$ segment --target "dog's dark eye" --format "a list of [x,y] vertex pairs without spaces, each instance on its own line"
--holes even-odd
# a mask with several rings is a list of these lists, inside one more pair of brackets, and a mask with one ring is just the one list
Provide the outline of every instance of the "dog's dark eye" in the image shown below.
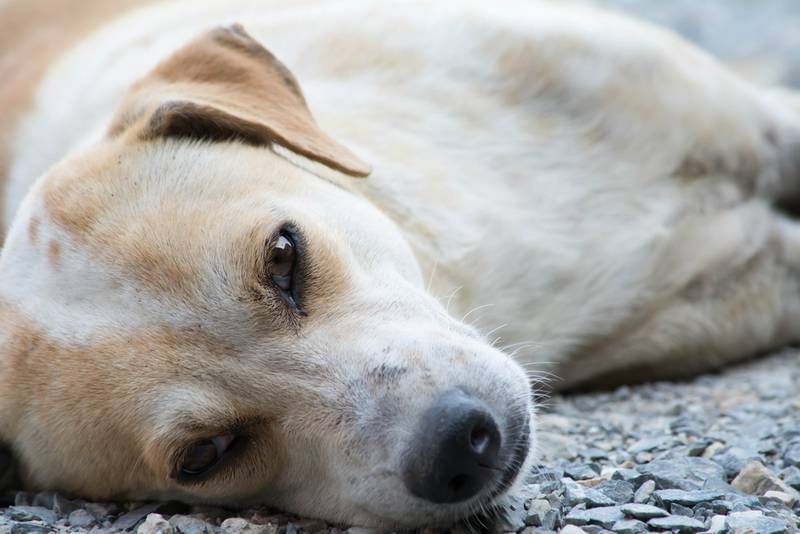
[[272,251],[269,264],[269,273],[276,286],[287,293],[290,293],[293,286],[293,281],[296,259],[296,249],[294,241],[287,232],[281,232],[274,245]]
[[214,438],[206,439],[196,442],[188,449],[180,467],[180,474],[185,477],[190,477],[202,475],[217,463],[230,448],[235,440],[235,436],[231,434],[225,434]]

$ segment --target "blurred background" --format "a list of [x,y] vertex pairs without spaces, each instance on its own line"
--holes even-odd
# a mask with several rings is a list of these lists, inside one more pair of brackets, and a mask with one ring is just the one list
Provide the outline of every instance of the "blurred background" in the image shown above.
[[800,88],[800,0],[579,0],[586,3],[615,8],[668,27],[722,59],[748,78],[769,84],[777,83]]

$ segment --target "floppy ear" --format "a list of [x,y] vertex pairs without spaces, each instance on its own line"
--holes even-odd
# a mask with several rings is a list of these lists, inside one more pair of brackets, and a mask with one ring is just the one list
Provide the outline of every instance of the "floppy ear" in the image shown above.
[[236,140],[258,146],[278,145],[292,152],[352,176],[367,176],[371,168],[348,149],[335,141],[322,131],[312,117],[300,88],[292,73],[268,51],[244,31],[241,25],[236,24],[207,32],[174,53],[155,68],[149,75],[132,86],[109,130],[112,137],[132,130],[142,140],[161,138],[187,138],[220,141]]

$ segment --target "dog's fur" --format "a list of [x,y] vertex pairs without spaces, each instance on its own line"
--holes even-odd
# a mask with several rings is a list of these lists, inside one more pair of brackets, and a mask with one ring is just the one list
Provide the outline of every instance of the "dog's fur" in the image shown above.
[[[0,436],[17,455],[25,484],[99,498],[176,497],[191,501],[262,503],[350,523],[393,527],[446,522],[484,504],[485,494],[463,504],[434,505],[408,495],[397,474],[404,444],[429,400],[451,387],[469,388],[503,420],[532,409],[525,367],[558,375],[555,387],[577,387],[676,377],[717,367],[800,338],[800,227],[776,207],[796,203],[800,176],[800,108],[796,95],[754,87],[670,33],[617,15],[558,3],[311,3],[171,1],[111,18],[105,1],[70,12],[68,30],[44,34],[49,47],[5,46],[2,61],[0,176],[6,175],[4,220],[8,233],[0,262]],[[307,253],[303,314],[287,309],[263,281],[264,245],[286,220],[300,228]],[[193,441],[235,427],[245,432],[251,445],[222,471],[202,483],[186,484],[174,477],[175,458]],[[12,2],[0,20],[30,41],[39,18]],[[517,363],[484,337],[497,337]]]

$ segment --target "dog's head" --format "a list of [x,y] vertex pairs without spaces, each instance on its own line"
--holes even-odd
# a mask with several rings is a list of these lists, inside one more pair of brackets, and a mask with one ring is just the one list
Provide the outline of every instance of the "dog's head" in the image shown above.
[[363,177],[370,168],[318,128],[291,73],[238,26],[211,31],[172,55],[130,90],[104,141],[58,164],[36,183],[20,209],[0,261],[0,438],[9,443],[21,465],[20,476],[30,487],[55,489],[92,498],[167,498],[226,504],[266,504],[335,521],[378,526],[404,526],[448,522],[492,501],[513,484],[532,447],[531,399],[525,373],[472,329],[452,318],[426,290],[417,263],[395,224],[346,184],[321,178],[311,169]]

